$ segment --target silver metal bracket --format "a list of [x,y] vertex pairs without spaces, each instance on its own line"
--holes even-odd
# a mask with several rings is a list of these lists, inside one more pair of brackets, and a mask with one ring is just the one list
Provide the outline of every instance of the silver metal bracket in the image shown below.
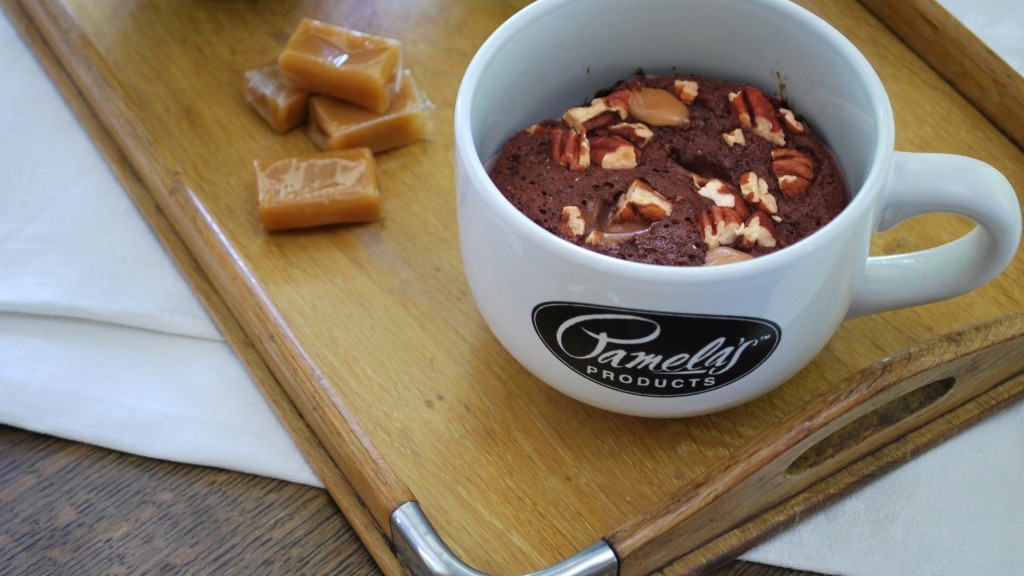
[[[488,576],[466,564],[456,557],[437,534],[416,502],[411,500],[398,507],[391,515],[391,520],[394,544],[399,557],[414,576]],[[618,561],[613,549],[603,540],[554,565],[525,576],[615,576],[618,571]]]

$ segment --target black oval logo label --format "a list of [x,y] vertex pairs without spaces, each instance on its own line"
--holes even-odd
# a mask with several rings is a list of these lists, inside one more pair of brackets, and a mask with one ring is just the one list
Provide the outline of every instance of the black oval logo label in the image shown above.
[[627,393],[645,396],[674,397],[698,394],[724,387],[753,371],[773,353],[779,342],[782,332],[777,324],[768,320],[748,317],[662,313],[565,302],[550,302],[537,305],[533,311],[533,325],[539,337],[556,357],[575,372],[600,385]]

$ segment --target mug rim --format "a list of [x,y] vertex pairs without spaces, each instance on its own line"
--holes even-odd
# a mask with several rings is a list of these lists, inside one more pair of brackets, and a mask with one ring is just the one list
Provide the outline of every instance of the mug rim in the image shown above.
[[[846,234],[845,230],[857,224],[864,213],[875,210],[874,197],[882,193],[895,151],[895,126],[891,104],[880,78],[861,51],[845,36],[827,22],[799,5],[782,0],[747,0],[748,3],[783,11],[806,27],[814,27],[830,41],[851,69],[855,71],[872,104],[872,118],[878,128],[867,171],[858,189],[850,187],[851,201],[837,216],[817,231],[793,244],[775,252],[740,262],[716,266],[674,266],[635,262],[596,252],[569,242],[546,230],[517,209],[498,189],[487,173],[484,159],[480,157],[472,131],[472,110],[483,72],[504,46],[533,21],[565,5],[587,0],[537,0],[514,14],[491,33],[474,55],[465,72],[456,97],[453,117],[456,160],[475,193],[479,195],[487,207],[515,229],[519,238],[537,244],[547,252],[578,265],[652,282],[698,281],[719,282],[783,266],[820,244],[838,240]],[[872,215],[872,231],[876,215]]]

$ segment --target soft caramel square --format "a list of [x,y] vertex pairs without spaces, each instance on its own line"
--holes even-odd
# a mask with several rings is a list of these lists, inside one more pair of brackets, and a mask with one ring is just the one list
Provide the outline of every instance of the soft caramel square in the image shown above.
[[377,219],[380,213],[380,195],[375,161],[370,148],[355,148],[279,158],[260,159],[254,162],[257,180],[259,214],[264,227],[270,231],[312,227],[340,223],[368,222]]
[[309,92],[294,86],[283,79],[279,68],[275,63],[245,72],[245,85],[243,91],[246,100],[274,131],[281,133],[289,131],[305,121],[307,115]]
[[401,45],[398,40],[376,36],[304,17],[278,57],[278,63],[286,80],[295,85],[315,93],[327,95],[379,112],[386,111],[394,93],[399,87],[401,64]]
[[357,147],[368,147],[378,153],[416,141],[426,136],[431,130],[430,113],[433,109],[433,105],[408,71],[404,71],[401,87],[386,112],[379,113],[329,97],[316,95],[310,97],[308,133],[315,144],[324,150]]

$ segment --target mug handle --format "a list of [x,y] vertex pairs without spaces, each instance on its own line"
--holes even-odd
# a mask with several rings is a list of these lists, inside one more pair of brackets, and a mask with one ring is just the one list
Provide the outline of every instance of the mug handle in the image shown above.
[[930,153],[896,152],[876,231],[884,231],[913,216],[937,212],[961,214],[979,225],[964,236],[940,246],[910,253],[869,257],[863,276],[854,288],[853,299],[847,318],[948,299],[977,289],[991,281],[1012,261],[1020,243],[1022,226],[1020,206],[1010,182],[995,168],[979,160],[957,155]]

